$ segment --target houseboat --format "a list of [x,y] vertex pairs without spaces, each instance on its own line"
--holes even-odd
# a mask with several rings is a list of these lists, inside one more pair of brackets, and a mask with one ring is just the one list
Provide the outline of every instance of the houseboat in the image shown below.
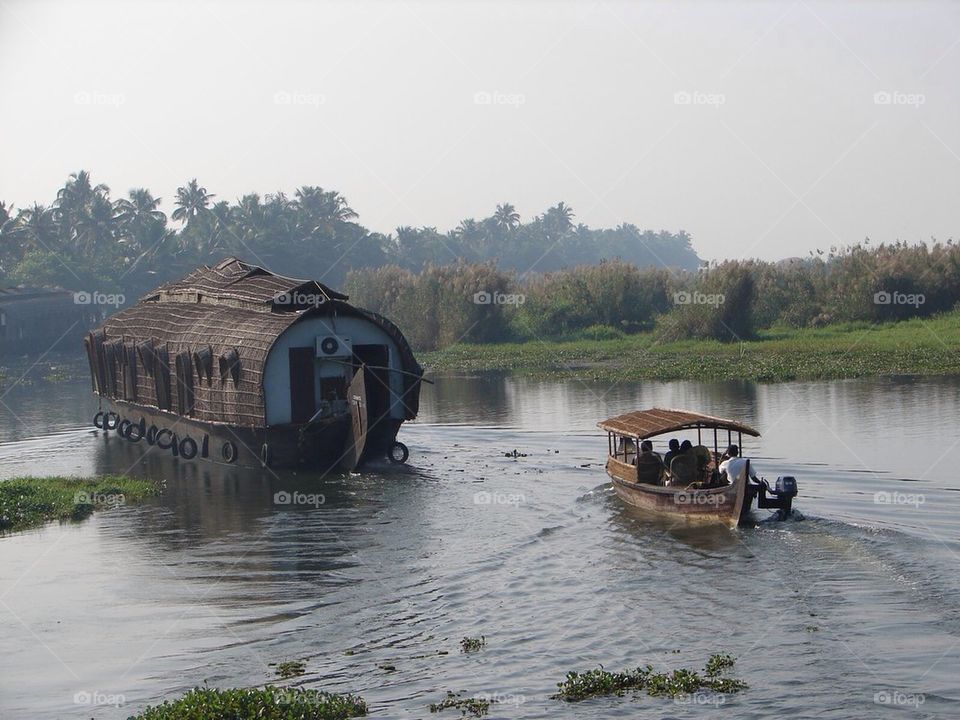
[[[753,474],[748,459],[737,477],[727,478],[720,475],[719,466],[727,457],[720,449],[721,437],[726,448],[736,445],[734,450],[742,456],[743,436],[759,437],[760,433],[745,423],[686,410],[653,408],[619,415],[597,423],[607,433],[608,443],[607,473],[611,477],[616,494],[626,503],[650,512],[684,521],[726,524],[732,527],[747,521],[754,499],[758,508],[774,510],[782,520],[792,514],[792,502],[797,493],[795,477],[778,477],[775,488]],[[643,443],[668,434],[677,436],[690,435],[689,449],[666,461],[666,455],[644,447]]]
[[93,425],[136,444],[141,442],[186,460],[201,459],[236,465],[352,470],[366,462],[385,458],[397,463],[407,461],[408,449],[395,438],[403,422],[417,416],[423,372],[402,332],[386,318],[348,303],[348,297],[316,281],[287,278],[233,257],[212,266],[205,266],[144,296],[138,303],[111,316],[85,338],[93,388],[101,403]]

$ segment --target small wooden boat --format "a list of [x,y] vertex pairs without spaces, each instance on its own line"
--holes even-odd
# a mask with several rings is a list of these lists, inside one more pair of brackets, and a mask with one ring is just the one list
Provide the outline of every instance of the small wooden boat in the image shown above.
[[[615,492],[628,504],[653,512],[692,522],[721,523],[733,527],[747,517],[754,497],[758,499],[758,507],[778,510],[782,517],[789,516],[793,497],[797,494],[795,480],[791,477],[778,478],[775,490],[762,480],[757,484],[749,481],[749,470],[729,483],[716,472],[722,457],[719,446],[721,432],[726,431],[726,448],[735,440],[741,449],[743,436],[759,437],[760,433],[745,423],[689,411],[654,408],[613,417],[597,424],[608,434],[608,457],[605,468],[612,479]],[[679,466],[675,460],[668,469],[656,453],[639,451],[642,442],[662,435],[696,432],[697,446]],[[713,442],[712,453],[702,442]]]

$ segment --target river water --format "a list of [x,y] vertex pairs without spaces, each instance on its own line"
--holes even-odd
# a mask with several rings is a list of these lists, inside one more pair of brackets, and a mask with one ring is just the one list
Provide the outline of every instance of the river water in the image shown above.
[[[185,461],[95,431],[90,424],[96,405],[86,380],[0,388],[0,476],[128,472],[166,480],[161,498],[102,511],[83,523],[57,524],[0,538],[0,718],[123,718],[202,683],[229,688],[272,682],[276,662],[306,659],[306,673],[288,684],[363,695],[378,718],[425,718],[448,690],[495,697],[491,718],[680,718],[709,716],[805,718],[960,717],[960,448],[957,430],[960,378],[897,379],[774,384],[689,382],[608,384],[477,377],[441,379],[424,390],[421,417],[400,432],[412,451],[409,465],[323,480],[304,474],[245,471]],[[683,528],[645,517],[618,501],[602,468],[607,439],[594,423],[613,414],[649,406],[689,408],[744,420],[764,433],[744,448],[764,476],[796,475],[803,521],[767,522],[736,530]],[[569,705],[549,698],[568,671],[604,667],[700,668],[711,653],[723,651],[738,658],[734,674],[751,686],[737,695],[686,698],[610,697]],[[460,653],[460,638],[483,635],[486,645],[477,653]],[[301,505],[275,503],[279,492],[300,493]]]

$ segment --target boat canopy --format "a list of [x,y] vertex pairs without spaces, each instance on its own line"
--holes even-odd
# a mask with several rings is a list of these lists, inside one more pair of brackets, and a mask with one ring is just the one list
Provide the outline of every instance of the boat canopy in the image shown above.
[[760,433],[752,427],[736,421],[684,410],[653,408],[648,410],[636,411],[616,416],[598,423],[598,428],[621,435],[645,439],[672,432],[694,429],[723,429],[740,433],[759,438]]

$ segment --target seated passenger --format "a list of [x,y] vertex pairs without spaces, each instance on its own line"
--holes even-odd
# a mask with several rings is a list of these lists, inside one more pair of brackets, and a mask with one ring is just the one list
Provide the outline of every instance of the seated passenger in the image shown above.
[[662,478],[664,469],[663,460],[659,454],[653,451],[652,441],[644,440],[640,445],[641,452],[637,459],[637,480],[640,483],[657,484],[662,484]]
[[725,479],[729,484],[733,484],[737,479],[746,475],[748,466],[749,466],[749,478],[759,484],[759,480],[755,472],[755,468],[750,460],[740,457],[739,448],[736,444],[731,444],[728,448],[725,454],[726,459],[719,465],[719,472],[721,479]]
[[684,453],[691,452],[693,447],[691,440],[684,440],[680,446],[679,452]]
[[709,448],[703,445],[693,446],[692,450],[698,461],[698,469],[702,472],[708,467],[711,461],[711,454]]
[[674,438],[668,442],[669,449],[663,459],[665,467],[669,468],[671,461],[680,451],[680,444],[678,440]]
[[672,477],[671,485],[677,485],[686,486],[700,479],[698,475],[697,464],[697,459],[692,450],[692,445],[689,441],[685,441],[688,447],[686,452],[681,451],[670,461],[670,473]]

